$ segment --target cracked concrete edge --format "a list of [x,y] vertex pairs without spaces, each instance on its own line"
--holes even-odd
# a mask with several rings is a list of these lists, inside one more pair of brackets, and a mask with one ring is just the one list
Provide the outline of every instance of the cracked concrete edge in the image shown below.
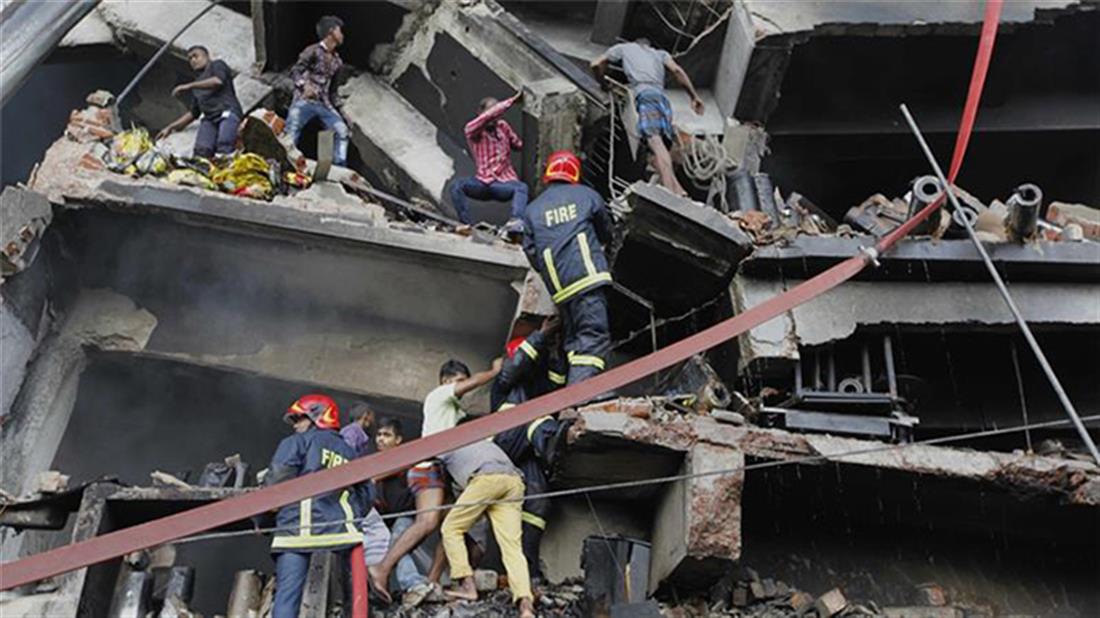
[[[798,359],[798,345],[811,346],[845,339],[851,336],[861,327],[886,325],[943,326],[957,324],[995,326],[1013,324],[1014,320],[991,282],[933,282],[852,281],[739,336],[742,354],[741,369],[757,358]],[[1100,285],[1089,283],[1063,283],[1019,282],[1013,285],[1013,297],[1030,323],[1066,325],[1092,325],[1100,323],[1100,304],[1092,301],[1100,292]],[[799,284],[801,280],[767,279],[737,275],[731,284],[730,291],[735,310],[739,313]],[[945,302],[928,302],[929,295]]]
[[[517,246],[501,242],[485,243],[454,234],[426,229],[413,225],[397,225],[377,215],[369,202],[363,202],[363,215],[351,214],[334,202],[305,199],[301,193],[267,202],[230,196],[197,188],[170,184],[156,178],[134,178],[82,165],[82,160],[90,155],[92,146],[62,137],[48,149],[29,185],[30,190],[46,195],[52,203],[69,208],[92,206],[131,208],[145,207],[186,214],[201,214],[230,220],[245,225],[257,224],[309,233],[323,234],[420,253],[431,253],[495,266],[513,272],[509,276],[514,278],[529,268],[525,257]],[[188,198],[190,205],[173,208],[139,196],[145,193]]]
[[830,462],[895,470],[903,472],[992,483],[1023,495],[1044,494],[1056,496],[1063,504],[1100,505],[1100,468],[1087,462],[1015,452],[980,451],[967,448],[916,444],[891,448],[886,443],[822,434],[793,433],[785,430],[723,424],[709,417],[676,415],[660,422],[640,417],[645,411],[652,415],[655,406],[646,399],[620,399],[587,406],[562,415],[578,419],[570,430],[569,443],[575,443],[588,433],[598,434],[686,452],[700,442],[741,450],[745,455],[768,460],[793,460],[819,456]]
[[[149,2],[145,0],[103,0],[94,12],[112,29],[117,39],[124,41],[134,38],[158,47],[173,37],[181,26],[209,5],[208,0],[175,0],[171,3]],[[210,48],[213,56],[224,61],[237,73],[250,72],[256,63],[252,19],[222,6],[216,6],[195,23],[174,42],[170,50],[173,54],[182,58],[187,48],[193,45],[204,45]]]
[[[507,53],[488,53],[483,48],[487,45],[470,30],[480,23],[492,28],[497,20],[491,9],[480,3],[464,7],[452,2],[441,2],[433,8],[430,2],[424,9],[405,21],[395,38],[395,42],[384,65],[385,79],[392,84],[414,65],[428,79],[427,64],[438,33],[447,33],[464,45],[486,66],[514,88],[530,88],[542,98],[552,95],[579,95],[579,89],[554,69],[544,67],[543,75],[530,75],[523,73],[522,66],[543,66],[547,64],[501,26],[499,36],[490,39],[495,45],[507,45]],[[542,111],[537,102],[529,102],[525,110],[538,118]],[[518,62],[516,56],[524,58],[527,62]],[[445,96],[442,91],[443,104],[447,105]]]
[[344,110],[350,122],[354,141],[358,150],[376,174],[383,178],[391,189],[399,187],[439,204],[443,202],[443,192],[447,182],[455,173],[455,162],[439,145],[439,129],[425,117],[388,84],[370,74],[363,74],[350,80],[342,88],[349,93]]

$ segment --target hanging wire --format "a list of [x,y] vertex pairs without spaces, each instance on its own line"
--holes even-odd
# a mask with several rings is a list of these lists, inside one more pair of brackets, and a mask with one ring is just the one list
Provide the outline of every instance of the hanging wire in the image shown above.
[[[1029,423],[1028,414],[1021,369],[1019,364],[1017,350],[1015,341],[1010,339],[1010,344],[1011,356],[1015,372],[1018,389],[1018,394],[1020,402],[1023,422],[1026,427]],[[1030,432],[1030,429],[1025,429],[1024,431],[1027,448],[1027,453],[1033,453],[1033,448]]]

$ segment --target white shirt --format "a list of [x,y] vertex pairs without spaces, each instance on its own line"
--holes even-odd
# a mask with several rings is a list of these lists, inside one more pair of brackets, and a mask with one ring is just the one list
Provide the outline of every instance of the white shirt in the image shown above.
[[441,385],[431,391],[424,400],[423,407],[423,421],[421,435],[423,437],[455,427],[466,415],[459,400],[455,395],[455,383]]

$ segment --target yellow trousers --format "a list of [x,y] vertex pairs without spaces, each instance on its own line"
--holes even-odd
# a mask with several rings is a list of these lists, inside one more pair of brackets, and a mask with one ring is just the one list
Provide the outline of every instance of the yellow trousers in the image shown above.
[[488,515],[502,558],[514,600],[533,598],[527,562],[522,552],[521,536],[522,532],[522,502],[518,501],[489,505],[475,503],[497,500],[518,500],[524,496],[524,484],[521,477],[507,474],[491,474],[473,477],[443,521],[441,531],[443,545],[450,567],[451,579],[456,580],[471,576],[473,572],[469,562],[464,536],[475,524],[484,512]]

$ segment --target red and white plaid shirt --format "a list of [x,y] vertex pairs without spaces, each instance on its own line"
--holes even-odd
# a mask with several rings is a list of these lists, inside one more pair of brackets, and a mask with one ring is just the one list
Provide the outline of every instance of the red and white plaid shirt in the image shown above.
[[484,183],[518,181],[518,176],[511,163],[510,154],[512,149],[522,149],[523,142],[506,121],[499,119],[515,101],[514,97],[496,104],[466,124],[465,129],[469,151],[476,165],[476,178]]

